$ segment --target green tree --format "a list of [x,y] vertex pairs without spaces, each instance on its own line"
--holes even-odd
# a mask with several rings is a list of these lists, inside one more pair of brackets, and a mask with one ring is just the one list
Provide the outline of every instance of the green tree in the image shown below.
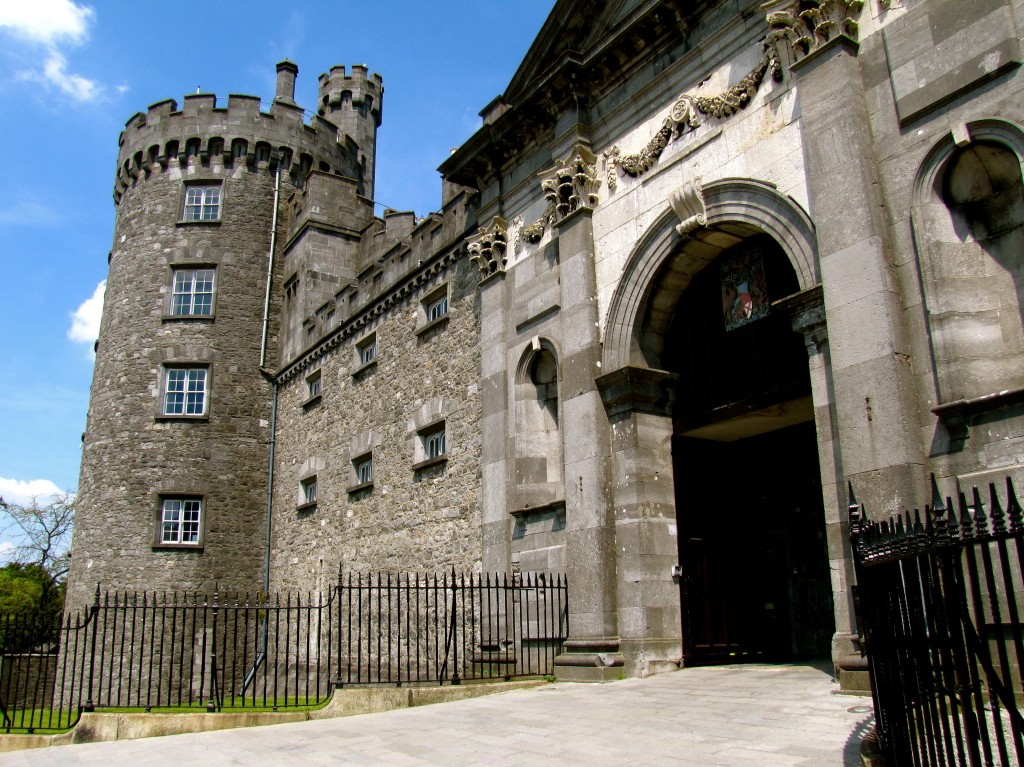
[[75,495],[69,491],[48,498],[45,503],[34,497],[26,504],[7,503],[0,496],[0,534],[11,534],[21,542],[14,550],[8,565],[0,570],[0,614],[27,606],[40,610],[61,612],[64,599],[64,582],[70,563],[70,544],[75,506]]

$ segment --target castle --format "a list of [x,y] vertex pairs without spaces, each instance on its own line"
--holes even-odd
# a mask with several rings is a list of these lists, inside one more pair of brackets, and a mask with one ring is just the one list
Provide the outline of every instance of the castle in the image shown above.
[[886,514],[926,503],[929,473],[967,485],[1022,472],[1024,444],[1024,210],[1020,0],[559,0],[503,95],[482,110],[483,127],[441,164],[441,209],[425,217],[373,207],[375,143],[383,106],[383,80],[360,65],[320,75],[317,114],[308,121],[293,97],[297,66],[281,61],[269,109],[253,97],[198,94],[155,104],[129,120],[121,136],[114,192],[117,217],[84,449],[68,598],[82,604],[96,588],[320,590],[347,570],[566,572],[570,583],[570,636],[558,666],[568,678],[603,679],[695,664],[830,655],[848,686],[860,670],[847,523],[847,480],[870,512]]

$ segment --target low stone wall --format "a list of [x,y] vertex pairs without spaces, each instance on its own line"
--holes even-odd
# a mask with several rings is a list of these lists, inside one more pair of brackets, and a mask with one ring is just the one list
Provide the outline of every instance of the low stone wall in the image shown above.
[[403,708],[447,702],[543,685],[543,679],[503,682],[468,683],[456,686],[351,688],[335,691],[330,701],[322,708],[310,711],[189,713],[184,714],[122,713],[84,713],[76,727],[69,732],[52,735],[0,735],[0,753],[28,749],[84,743],[132,739],[324,719],[381,712]]

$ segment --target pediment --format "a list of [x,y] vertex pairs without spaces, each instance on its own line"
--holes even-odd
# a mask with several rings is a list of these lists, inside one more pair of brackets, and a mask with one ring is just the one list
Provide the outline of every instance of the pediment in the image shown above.
[[508,104],[515,104],[553,69],[566,60],[585,61],[623,29],[654,7],[663,4],[657,0],[558,0],[505,91],[503,100]]

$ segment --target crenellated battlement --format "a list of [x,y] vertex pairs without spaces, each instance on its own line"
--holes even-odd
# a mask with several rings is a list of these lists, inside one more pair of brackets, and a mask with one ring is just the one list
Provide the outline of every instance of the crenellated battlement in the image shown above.
[[257,96],[230,94],[225,101],[210,93],[186,94],[181,105],[174,99],[162,100],[129,118],[120,136],[114,194],[115,204],[127,188],[171,167],[205,166],[242,167],[255,171],[265,169],[274,172],[280,165],[297,186],[312,169],[349,177],[372,189],[372,162],[376,125],[380,124],[381,77],[375,74],[367,80],[365,67],[354,66],[352,76],[344,76],[344,67],[333,67],[330,75],[321,75],[321,81],[362,83],[348,87],[344,98],[338,90],[339,105],[350,103],[372,114],[372,135],[349,129],[327,118],[323,110],[306,122],[306,112],[293,102],[294,79],[298,69],[291,61],[278,64],[278,85],[275,99],[267,109]]
[[344,66],[335,66],[328,72],[319,76],[318,113],[338,126],[339,141],[349,137],[358,147],[358,161],[364,182],[363,194],[372,198],[374,173],[376,136],[377,128],[381,125],[384,88],[381,76],[376,73],[369,75],[366,65],[353,65],[349,74]]
[[319,78],[319,114],[324,115],[341,110],[352,110],[358,112],[364,117],[371,116],[377,128],[381,125],[382,115],[383,81],[380,74],[374,73],[368,76],[368,68],[364,65],[353,65],[351,74],[347,73],[345,66],[336,65],[332,67],[329,73],[321,74]]

